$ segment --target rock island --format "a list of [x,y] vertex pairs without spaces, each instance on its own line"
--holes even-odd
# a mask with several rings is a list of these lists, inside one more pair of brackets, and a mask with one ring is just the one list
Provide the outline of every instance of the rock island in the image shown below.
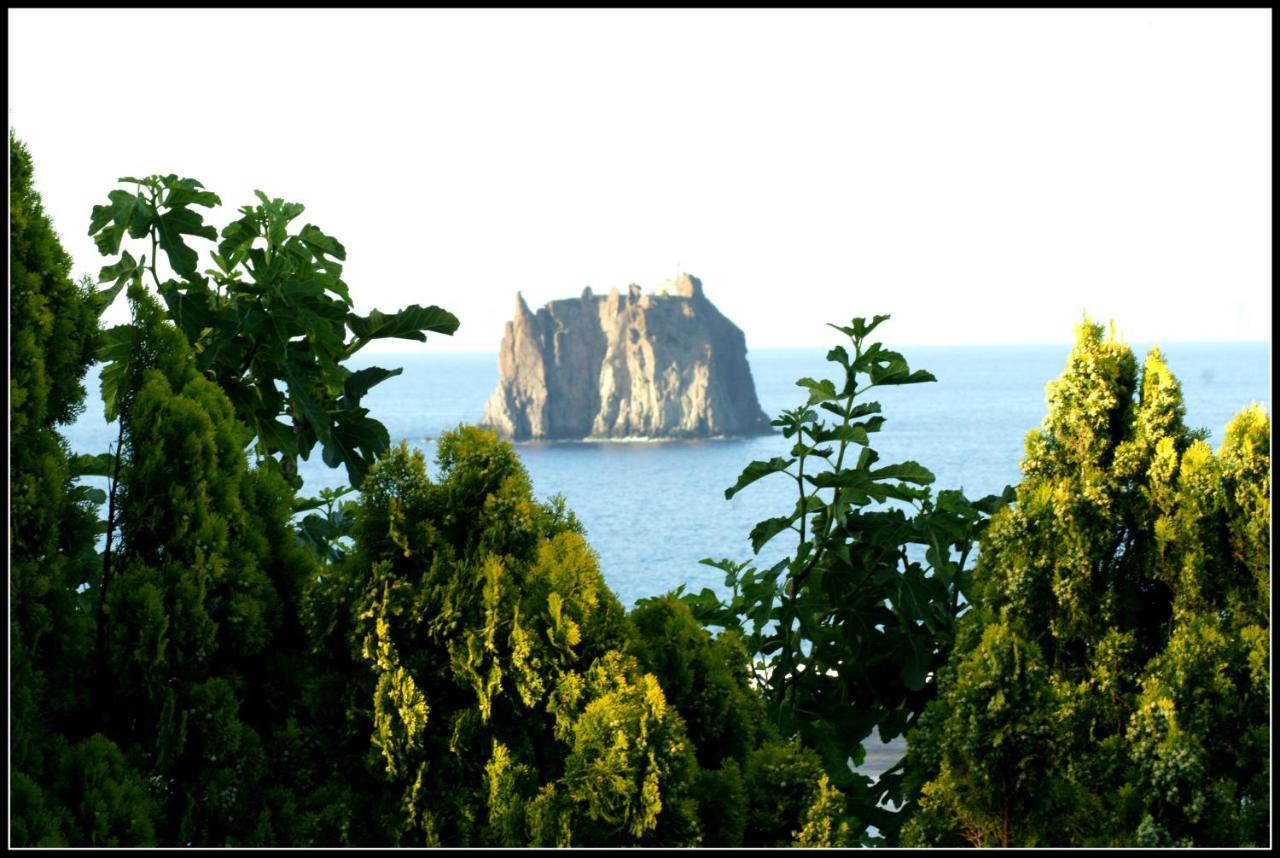
[[596,296],[588,286],[580,297],[553,301],[533,313],[518,292],[514,319],[506,324],[499,354],[499,384],[486,405],[483,422],[510,439],[694,438],[761,435],[773,431],[756,395],[742,331],[708,301],[699,279],[685,273],[645,295],[637,284],[630,285],[625,295],[615,288],[605,296]]

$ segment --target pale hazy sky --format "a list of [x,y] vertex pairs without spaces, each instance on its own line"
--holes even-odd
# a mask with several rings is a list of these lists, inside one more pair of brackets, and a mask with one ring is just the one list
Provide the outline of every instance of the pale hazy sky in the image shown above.
[[824,322],[890,312],[889,345],[1070,341],[1082,311],[1115,324],[1132,341],[1271,340],[1272,116],[1271,11],[268,11],[8,11],[9,18],[9,122],[33,153],[37,186],[79,274],[105,264],[86,234],[90,212],[124,175],[172,172],[198,179],[223,198],[210,221],[222,228],[258,189],[308,206],[303,217],[338,238],[349,250],[345,278],[361,311],[435,302],[460,316],[458,335],[398,349],[495,351],[519,288],[531,305],[636,281],[647,289],[681,269],[702,277],[708,296],[745,331],[750,348],[830,343]]

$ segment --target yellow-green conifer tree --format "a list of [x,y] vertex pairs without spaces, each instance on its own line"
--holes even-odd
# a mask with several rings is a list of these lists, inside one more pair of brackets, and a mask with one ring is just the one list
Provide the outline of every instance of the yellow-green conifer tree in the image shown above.
[[[366,801],[376,825],[352,818],[339,824],[349,841],[429,845],[553,846],[789,844],[805,830],[807,841],[839,838],[839,793],[822,792],[820,759],[794,746],[770,742],[761,698],[749,686],[745,648],[732,636],[714,639],[674,596],[645,601],[630,618],[607,587],[575,518],[560,501],[539,502],[513,448],[488,431],[466,426],[441,436],[433,480],[421,455],[402,446],[389,452],[370,470],[356,516],[353,551],[310,589],[306,608],[316,648],[334,677],[344,676],[343,658],[355,654],[355,675],[334,683],[364,690],[365,700],[344,697],[348,725],[365,725],[364,748],[371,748],[367,769],[348,774],[371,786],[344,800],[349,810]],[[349,752],[360,748],[358,728],[344,734]]]
[[1146,358],[1140,388],[1131,349],[1086,320],[1062,376],[1048,387],[1049,412],[1042,427],[1029,434],[1016,503],[995,516],[981,546],[973,610],[962,620],[955,654],[939,675],[939,694],[910,738],[909,768],[919,798],[918,811],[903,832],[904,843],[998,845],[1245,845],[1266,842],[1269,678],[1266,657],[1269,550],[1263,520],[1269,516],[1269,422],[1259,408],[1248,409],[1232,423],[1217,457],[1183,422],[1181,391],[1157,349]]

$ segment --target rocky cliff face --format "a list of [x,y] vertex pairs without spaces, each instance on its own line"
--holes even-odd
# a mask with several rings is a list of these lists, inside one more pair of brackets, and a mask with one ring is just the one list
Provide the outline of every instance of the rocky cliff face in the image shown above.
[[699,278],[685,275],[665,283],[655,293],[645,294],[633,283],[624,296],[616,288],[603,298],[586,289],[580,298],[552,301],[534,314],[518,294],[514,320],[507,323],[499,354],[500,382],[485,407],[484,423],[515,440],[643,437],[658,438],[759,435],[772,431],[757,400],[742,331],[719,312],[704,295]]

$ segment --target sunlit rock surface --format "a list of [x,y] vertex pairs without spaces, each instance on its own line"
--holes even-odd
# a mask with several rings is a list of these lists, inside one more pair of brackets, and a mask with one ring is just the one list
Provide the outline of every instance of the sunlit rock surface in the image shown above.
[[748,363],[744,334],[706,298],[699,278],[684,274],[646,295],[633,283],[624,295],[616,288],[599,297],[588,288],[577,298],[553,301],[533,313],[518,293],[514,319],[507,323],[499,354],[500,382],[485,407],[484,423],[511,439],[654,438],[685,438],[760,435],[771,431],[767,416],[761,411]]

